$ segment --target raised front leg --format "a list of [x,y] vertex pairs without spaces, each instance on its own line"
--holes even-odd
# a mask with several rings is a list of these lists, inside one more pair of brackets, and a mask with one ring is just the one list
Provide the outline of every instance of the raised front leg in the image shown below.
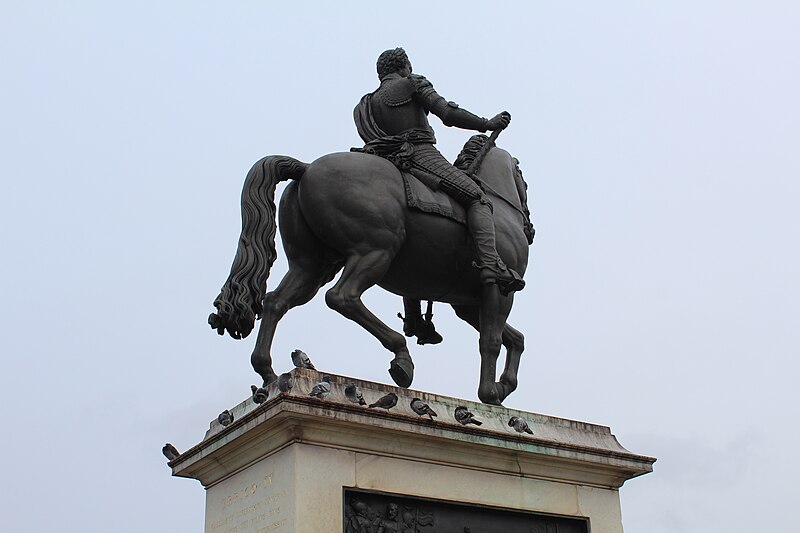
[[404,336],[390,328],[364,306],[361,297],[365,290],[374,285],[383,278],[391,263],[392,255],[388,251],[374,250],[363,255],[350,257],[346,260],[344,270],[339,280],[326,294],[326,303],[345,317],[356,322],[378,339],[385,348],[395,354],[390,366],[389,373],[399,387],[408,387],[412,384],[414,367]]

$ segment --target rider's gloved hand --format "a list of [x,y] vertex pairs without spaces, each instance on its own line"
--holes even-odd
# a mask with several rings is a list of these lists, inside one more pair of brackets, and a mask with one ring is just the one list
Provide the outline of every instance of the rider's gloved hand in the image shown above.
[[511,115],[507,111],[503,111],[487,121],[487,129],[491,131],[500,130],[505,129],[509,124],[511,120]]

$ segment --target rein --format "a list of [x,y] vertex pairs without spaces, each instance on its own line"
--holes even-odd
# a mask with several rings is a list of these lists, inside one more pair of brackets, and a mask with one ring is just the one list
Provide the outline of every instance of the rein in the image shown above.
[[523,216],[527,221],[527,214],[519,207],[489,186],[484,181],[480,181],[480,186],[487,192],[493,195],[502,200],[511,207]]
[[479,170],[484,158],[490,149],[495,146],[495,143],[502,129],[498,129],[493,131],[487,141],[476,155],[469,167],[467,169],[465,173],[474,179],[475,179],[477,171]]

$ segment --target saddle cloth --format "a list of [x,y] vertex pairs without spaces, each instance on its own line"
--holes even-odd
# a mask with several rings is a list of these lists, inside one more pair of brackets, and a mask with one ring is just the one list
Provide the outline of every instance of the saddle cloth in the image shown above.
[[462,224],[467,224],[466,209],[450,196],[443,192],[432,188],[433,183],[430,184],[424,183],[417,176],[403,170],[402,174],[408,207],[427,213],[443,216]]

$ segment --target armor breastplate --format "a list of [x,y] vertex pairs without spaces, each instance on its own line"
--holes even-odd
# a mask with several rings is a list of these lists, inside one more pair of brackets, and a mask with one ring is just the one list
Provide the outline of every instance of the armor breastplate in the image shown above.
[[395,135],[410,129],[431,129],[427,117],[427,113],[422,105],[414,98],[417,88],[415,80],[411,78],[385,79],[377,90],[373,94],[370,105],[374,119],[380,128],[389,135]]

